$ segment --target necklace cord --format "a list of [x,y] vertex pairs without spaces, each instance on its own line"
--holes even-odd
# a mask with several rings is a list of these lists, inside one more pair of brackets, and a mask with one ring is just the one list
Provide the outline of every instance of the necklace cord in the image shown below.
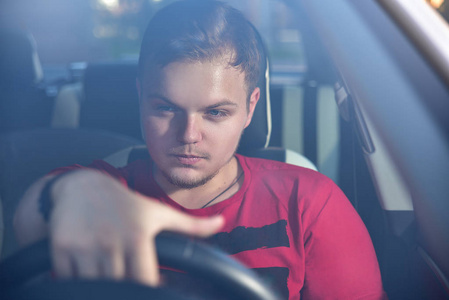
[[222,195],[233,187],[240,179],[243,176],[244,172],[243,172],[234,180],[231,185],[224,190],[219,194],[209,201],[204,205],[201,208],[201,209],[206,207]]

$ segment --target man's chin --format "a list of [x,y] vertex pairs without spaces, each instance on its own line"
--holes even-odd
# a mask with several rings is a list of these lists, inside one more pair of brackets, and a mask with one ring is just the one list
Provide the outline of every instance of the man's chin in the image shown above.
[[208,176],[198,177],[188,176],[186,175],[182,176],[178,174],[169,174],[163,173],[164,177],[168,180],[167,181],[173,185],[183,189],[191,189],[202,186],[211,180],[216,174],[216,173],[212,174]]

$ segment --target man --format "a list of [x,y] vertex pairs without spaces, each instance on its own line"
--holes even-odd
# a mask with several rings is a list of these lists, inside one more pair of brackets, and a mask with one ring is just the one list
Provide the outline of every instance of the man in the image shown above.
[[257,81],[265,60],[262,44],[252,25],[237,11],[219,2],[207,1],[186,1],[173,4],[160,11],[149,24],[142,43],[137,88],[139,93],[142,128],[151,160],[140,160],[118,170],[100,160],[88,168],[71,167],[57,171],[72,170],[61,175],[50,175],[40,180],[27,191],[16,214],[17,237],[23,245],[47,235],[51,238],[54,272],[60,277],[112,278],[116,279],[129,278],[151,285],[160,283],[153,238],[164,229],[201,237],[210,237],[209,241],[218,245],[248,266],[271,276],[281,294],[290,299],[308,298],[377,299],[384,297],[377,261],[366,229],[346,198],[334,183],[317,172],[277,162],[248,158],[235,154],[243,130],[249,125],[260,94]]

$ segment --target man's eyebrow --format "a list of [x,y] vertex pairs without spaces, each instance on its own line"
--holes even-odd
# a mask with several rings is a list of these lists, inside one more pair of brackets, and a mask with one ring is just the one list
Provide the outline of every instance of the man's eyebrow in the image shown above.
[[151,93],[153,94],[149,94],[148,97],[149,99],[154,98],[152,99],[156,98],[168,103],[175,106],[177,105],[175,104],[168,98],[162,95],[155,93]]
[[[232,106],[236,107],[239,105],[238,104],[228,99],[225,99],[221,101],[206,107],[204,108],[207,109],[212,109],[217,108],[223,106]],[[148,97],[149,99],[154,98],[152,99],[156,98],[168,103],[169,104],[174,106],[178,106],[168,98],[160,94],[154,93],[151,94],[149,94]]]
[[221,101],[212,105],[206,107],[206,109],[212,109],[223,106],[233,106],[237,107],[238,105],[238,104],[227,99],[225,99]]

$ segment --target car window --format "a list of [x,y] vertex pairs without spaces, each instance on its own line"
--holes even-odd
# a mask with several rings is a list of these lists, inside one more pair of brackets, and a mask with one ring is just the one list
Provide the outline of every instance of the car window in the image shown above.
[[[37,1],[35,5],[30,5],[25,1],[16,1],[2,2],[2,23],[6,26],[29,30],[33,35],[36,41],[41,61],[50,73],[52,66],[80,61],[91,61],[119,59],[136,59],[138,54],[140,41],[149,20],[155,12],[174,0],[82,0],[74,2],[65,0],[49,0],[45,1]],[[274,69],[302,71],[304,63],[300,34],[295,28],[294,20],[288,13],[284,4],[279,1],[240,1],[230,0],[230,4],[243,11],[263,35],[271,56]],[[47,72],[48,77],[52,75]]]

